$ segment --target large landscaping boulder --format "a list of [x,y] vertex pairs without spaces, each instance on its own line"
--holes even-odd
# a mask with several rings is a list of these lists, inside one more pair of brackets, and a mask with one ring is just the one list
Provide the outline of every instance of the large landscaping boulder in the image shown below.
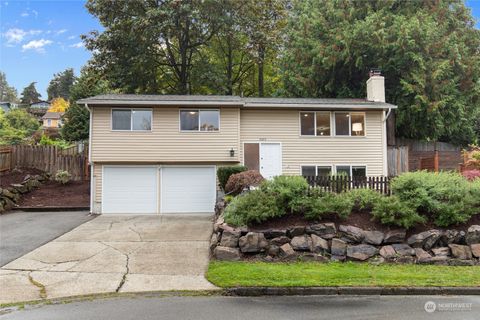
[[318,224],[314,224],[306,227],[306,232],[309,234],[314,234],[324,239],[331,239],[335,237],[337,232],[336,228],[334,223],[322,223]]
[[328,241],[314,234],[312,234],[311,237],[311,241],[312,245],[311,245],[313,253],[326,253],[330,251]]
[[480,225],[472,225],[472,226],[468,228],[466,236],[466,243],[470,245],[472,244],[476,244],[480,243]]
[[436,248],[433,248],[432,251],[435,256],[443,256],[447,257],[450,256],[451,252],[450,248],[448,247],[440,247]]
[[266,239],[271,239],[283,236],[286,236],[287,232],[285,229],[269,229],[262,231]]
[[344,241],[340,239],[336,238],[333,238],[331,244],[331,254],[334,256],[344,256],[346,255],[347,243]]
[[279,255],[282,259],[287,260],[292,260],[296,258],[297,256],[297,254],[289,243],[287,243],[279,247]]
[[471,246],[470,244],[471,251],[473,255],[474,256],[478,258],[480,258],[480,244],[472,244]]
[[392,246],[398,256],[413,256],[415,255],[415,251],[413,248],[406,244],[392,244]]
[[364,236],[364,242],[368,244],[377,245],[381,245],[384,239],[384,233],[379,231],[365,231],[363,232]]
[[265,238],[263,234],[263,233],[252,232],[248,232],[246,235],[239,238],[239,245],[241,252],[246,253],[256,253],[264,251],[268,246],[268,242]]
[[305,226],[295,226],[291,228],[287,231],[288,236],[292,238],[298,236],[305,234]]
[[386,233],[383,242],[386,244],[401,243],[405,241],[406,234],[406,230],[404,229],[398,229],[394,230],[391,230]]
[[240,260],[240,252],[238,248],[235,248],[218,246],[214,248],[214,256],[217,260],[230,261],[236,261]]
[[270,245],[275,245],[280,247],[281,246],[284,244],[289,243],[291,239],[289,237],[285,236],[279,236],[281,237],[277,237],[270,240]]
[[429,263],[431,261],[432,257],[430,254],[421,248],[415,248],[415,254],[417,259],[417,263],[421,263],[421,264],[425,263]]
[[366,260],[374,256],[379,253],[378,252],[379,250],[375,247],[371,245],[365,244],[362,244],[358,245],[348,245],[347,248],[347,257],[362,261]]
[[293,249],[297,251],[307,251],[311,250],[312,245],[312,241],[309,235],[302,235],[300,236],[293,237],[290,243]]
[[238,230],[224,230],[222,234],[220,242],[220,246],[230,247],[234,248],[238,247],[239,239],[242,233]]
[[465,235],[466,235],[464,231],[452,230],[445,230],[440,238],[439,243],[443,246],[447,246],[450,244],[463,244],[465,240]]
[[388,245],[384,246],[380,249],[379,254],[384,258],[388,260],[391,259],[395,258],[396,256],[397,255],[395,250],[392,245]]
[[472,252],[469,246],[463,245],[450,244],[449,247],[451,250],[452,256],[459,259],[463,260],[467,260],[472,259]]
[[442,236],[442,232],[438,230],[427,230],[429,231],[422,232],[418,234],[413,235],[407,239],[407,244],[415,248],[422,248],[426,250],[430,250],[436,243],[440,238]]
[[344,238],[348,241],[355,243],[359,243],[363,241],[364,237],[364,231],[360,228],[354,226],[346,225],[340,225],[338,230],[342,233],[343,237]]

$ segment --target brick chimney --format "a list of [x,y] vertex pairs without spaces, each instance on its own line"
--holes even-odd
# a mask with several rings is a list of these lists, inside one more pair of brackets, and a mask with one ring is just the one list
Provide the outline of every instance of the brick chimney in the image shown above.
[[377,102],[385,102],[385,97],[384,78],[381,74],[381,69],[375,68],[370,70],[369,74],[369,78],[366,83],[367,85],[367,100]]

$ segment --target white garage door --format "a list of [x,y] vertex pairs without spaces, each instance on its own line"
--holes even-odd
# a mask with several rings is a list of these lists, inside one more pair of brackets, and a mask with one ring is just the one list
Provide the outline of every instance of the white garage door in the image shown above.
[[140,214],[146,214],[157,213],[158,181],[158,167],[112,167],[105,166],[103,170],[103,180],[102,213],[106,214],[111,213]]
[[162,182],[161,187],[161,213],[212,213],[214,209],[216,194],[216,188],[215,167],[166,167],[162,168],[162,173],[161,178]]

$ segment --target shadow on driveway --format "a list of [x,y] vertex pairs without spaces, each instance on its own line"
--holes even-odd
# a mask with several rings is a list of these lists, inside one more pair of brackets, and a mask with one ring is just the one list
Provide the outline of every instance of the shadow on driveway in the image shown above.
[[83,223],[92,219],[96,216],[89,216],[87,211],[50,212],[30,212],[14,211],[10,213],[0,215],[0,266],[2,266],[58,237],[71,230]]

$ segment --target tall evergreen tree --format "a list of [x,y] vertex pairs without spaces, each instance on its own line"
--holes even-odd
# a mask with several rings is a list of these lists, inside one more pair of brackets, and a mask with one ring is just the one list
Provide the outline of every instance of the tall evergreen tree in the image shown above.
[[73,68],[69,68],[61,72],[54,75],[52,80],[51,80],[47,89],[48,96],[48,100],[52,100],[55,98],[63,98],[67,101],[70,97],[70,89],[73,85],[76,79]]
[[285,90],[282,94],[305,97],[365,97],[365,85],[370,67],[380,67],[385,75],[386,95],[388,102],[398,105],[397,122],[397,132],[404,137],[456,142],[464,144],[473,141],[475,134],[475,123],[480,116],[480,34],[469,11],[461,0],[429,1],[403,1],[397,0],[360,2],[341,0],[334,1],[300,0],[293,2],[293,8],[290,14],[284,60],[283,75]]
[[21,94],[21,103],[24,104],[29,104],[37,102],[40,100],[41,94],[37,92],[36,88],[35,86],[36,82],[31,82],[28,86],[24,88]]
[[0,101],[6,102],[10,102],[12,103],[17,102],[18,98],[17,97],[17,90],[9,85],[6,78],[6,74],[5,73],[0,71]]

